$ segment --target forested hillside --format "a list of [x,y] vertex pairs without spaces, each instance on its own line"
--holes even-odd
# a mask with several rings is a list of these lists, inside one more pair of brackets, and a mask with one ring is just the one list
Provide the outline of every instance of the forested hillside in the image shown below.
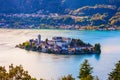
[[5,27],[9,26],[11,28],[26,28],[32,26],[32,28],[49,28],[51,26],[55,28],[55,26],[59,27],[60,26],[68,25],[72,26],[69,28],[74,28],[76,25],[80,27],[81,26],[87,26],[88,28],[89,29],[99,27],[101,28],[106,27],[119,27],[120,25],[120,0],[0,0],[0,27]]

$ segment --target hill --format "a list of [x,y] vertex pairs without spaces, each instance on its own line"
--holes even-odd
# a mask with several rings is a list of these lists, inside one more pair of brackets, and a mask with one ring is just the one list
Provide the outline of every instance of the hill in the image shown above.
[[110,5],[114,5],[119,6],[120,2],[120,0],[0,0],[0,13],[31,13],[41,10],[52,12],[58,13],[62,13],[65,11],[63,10],[70,9],[75,9],[85,6],[93,6],[97,4],[102,5],[100,4]]
[[0,0],[0,27],[5,28],[45,28],[70,28],[72,29],[76,27],[77,25],[77,28],[83,26],[86,28],[86,27],[90,27],[87,29],[90,29],[94,27],[94,29],[97,27],[103,28],[106,27],[117,27],[117,29],[120,25],[120,5],[120,0],[81,0],[83,1],[79,0],[11,0]]

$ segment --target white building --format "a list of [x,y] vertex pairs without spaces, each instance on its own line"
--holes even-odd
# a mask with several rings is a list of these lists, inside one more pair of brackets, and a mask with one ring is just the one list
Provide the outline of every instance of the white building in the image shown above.
[[55,43],[55,41],[51,40],[50,39],[47,43],[50,45],[54,45]]
[[71,38],[59,37],[53,37],[52,40],[56,42],[66,42],[68,44],[73,40]]
[[62,41],[62,37],[53,37],[52,40],[57,41],[55,42]]
[[55,42],[56,45],[62,47],[63,45],[67,45],[68,43],[64,41],[59,41]]
[[70,44],[72,40],[71,38],[64,38],[63,36],[62,40],[66,42],[68,43],[66,44]]

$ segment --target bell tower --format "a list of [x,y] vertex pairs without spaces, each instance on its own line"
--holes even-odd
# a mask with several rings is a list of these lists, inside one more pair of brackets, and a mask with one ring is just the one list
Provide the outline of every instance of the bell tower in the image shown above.
[[40,44],[41,40],[41,35],[39,33],[38,38],[38,44]]

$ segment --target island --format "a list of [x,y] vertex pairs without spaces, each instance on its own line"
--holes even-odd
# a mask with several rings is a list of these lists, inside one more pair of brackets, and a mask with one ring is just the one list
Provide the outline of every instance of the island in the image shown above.
[[31,39],[27,41],[26,41],[21,44],[16,45],[16,48],[19,48],[24,49],[30,51],[42,52],[44,53],[57,54],[72,55],[87,54],[100,54],[101,52],[101,45],[98,43],[94,45],[94,46],[89,43],[86,43],[79,39],[68,38],[64,37],[60,37],[58,36],[52,37],[52,40],[50,40],[46,39],[45,41],[41,40],[41,35],[39,34],[37,39]]

